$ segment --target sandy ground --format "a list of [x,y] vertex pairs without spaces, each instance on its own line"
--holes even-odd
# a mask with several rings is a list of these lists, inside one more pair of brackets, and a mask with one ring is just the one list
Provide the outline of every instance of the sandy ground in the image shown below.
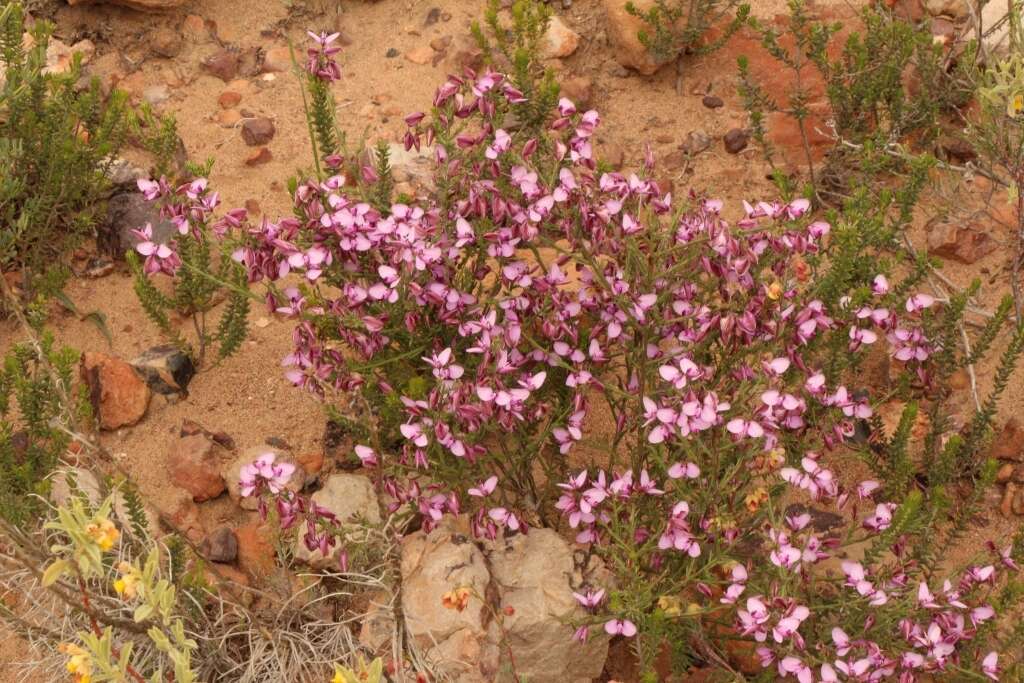
[[[329,15],[317,17],[304,12],[313,3],[289,5],[279,0],[197,0],[168,15],[146,15],[101,5],[63,7],[57,15],[60,36],[67,40],[99,33],[98,66],[121,61],[138,66],[128,82],[136,93],[151,85],[170,84],[172,96],[162,109],[175,115],[190,159],[216,158],[211,180],[229,208],[253,199],[272,217],[289,212],[285,179],[311,163],[298,81],[290,74],[275,74],[272,80],[252,79],[230,86],[242,94],[241,111],[272,118],[278,131],[269,145],[274,160],[253,168],[242,163],[250,151],[237,130],[217,124],[218,97],[227,84],[200,71],[199,61],[220,48],[216,39],[185,33],[185,16],[197,13],[215,28],[217,40],[242,48],[302,44],[304,29],[339,28],[353,41],[340,58],[345,77],[335,86],[343,124],[351,137],[395,137],[403,128],[403,114],[428,107],[434,90],[447,74],[447,60],[435,66],[414,64],[402,57],[408,50],[449,34],[457,40],[481,14],[483,0],[395,0],[332,3]],[[691,187],[732,201],[773,196],[759,153],[752,147],[735,157],[726,153],[717,137],[747,121],[735,91],[735,55],[728,50],[687,63],[681,96],[676,92],[676,75],[670,67],[650,79],[627,75],[618,69],[605,43],[599,0],[578,0],[561,15],[583,38],[578,52],[558,67],[566,75],[586,75],[594,80],[595,103],[603,119],[598,145],[618,145],[639,155],[646,140],[661,157],[676,149],[691,130],[703,130],[717,141],[687,169],[666,167],[679,195]],[[284,438],[298,454],[319,448],[324,419],[320,406],[305,394],[292,389],[282,377],[279,360],[290,351],[290,326],[255,309],[251,335],[238,355],[197,375],[186,401],[171,403],[156,396],[143,423],[102,437],[135,476],[145,496],[161,509],[173,506],[178,496],[167,485],[164,464],[183,418],[195,419],[212,431],[227,431],[242,449],[258,445],[268,437]],[[114,335],[111,348],[93,325],[70,316],[57,317],[53,326],[61,340],[83,350],[102,350],[127,358],[162,340],[143,314],[125,274],[117,273],[99,280],[75,280],[67,293],[81,311],[102,310]],[[951,265],[944,273],[961,287],[977,276],[985,278],[980,301],[991,308],[1007,286],[1000,272],[1006,254],[1002,250],[970,267]],[[165,60],[147,55],[147,35],[160,27],[185,34],[185,46],[177,57]],[[20,642],[0,640],[0,682],[35,681],[19,672]],[[1006,537],[1017,524],[994,515],[966,541],[967,548],[979,548],[986,537]],[[222,500],[201,506],[206,526],[238,518],[235,507]],[[1004,399],[1003,415],[1011,414],[1024,396],[1023,374],[1016,379]],[[785,9],[785,0],[754,0],[754,12],[768,20]],[[705,109],[700,98],[709,91],[725,99],[724,108]],[[0,351],[17,333],[10,323],[0,322]],[[436,6],[449,18],[425,27],[427,12]],[[991,382],[991,366],[977,368],[982,392]],[[851,11],[860,3],[838,1],[819,4]],[[399,50],[398,58],[384,57],[390,47]],[[924,232],[916,230],[912,238],[921,245]]]

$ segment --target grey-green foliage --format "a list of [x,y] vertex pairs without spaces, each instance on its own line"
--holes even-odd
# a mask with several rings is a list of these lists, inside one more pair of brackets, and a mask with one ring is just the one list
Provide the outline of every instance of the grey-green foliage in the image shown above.
[[[7,353],[0,368],[0,517],[17,525],[30,520],[38,513],[43,502],[31,494],[45,495],[49,486],[47,477],[58,464],[72,439],[62,427],[69,420],[84,418],[89,413],[88,402],[71,386],[79,355],[71,349],[55,347],[52,335],[43,332],[38,343],[28,342],[17,344]],[[73,404],[67,405],[64,399],[70,399]]]
[[[647,28],[638,32],[638,39],[657,60],[667,62],[685,54],[706,54],[719,48],[746,22],[751,7],[737,0],[657,0],[652,6],[643,11],[632,2],[625,3],[627,12],[641,20]],[[716,24],[725,21],[728,16],[728,21],[722,34],[712,41],[704,42],[705,37]]]
[[34,45],[26,49],[24,11],[20,3],[0,0],[0,68],[4,73],[0,87],[0,270],[22,270],[25,291],[34,294],[58,290],[67,276],[61,257],[93,229],[108,184],[105,168],[124,142],[128,128],[126,100],[123,94],[116,91],[104,99],[97,81],[79,89],[80,63],[76,57],[68,74],[45,74],[47,44],[52,28],[45,22],[37,22],[28,32]]

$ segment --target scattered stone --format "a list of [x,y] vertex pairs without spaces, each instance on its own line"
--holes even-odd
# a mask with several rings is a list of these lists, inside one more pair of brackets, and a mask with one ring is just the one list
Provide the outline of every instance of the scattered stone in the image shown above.
[[189,538],[193,543],[198,544],[203,540],[205,533],[201,521],[198,507],[189,495],[181,491],[181,496],[166,518],[174,527]]
[[108,3],[146,12],[156,12],[170,10],[182,6],[187,0],[68,0],[68,4],[72,6],[81,4]]
[[183,40],[182,33],[166,27],[161,27],[148,34],[148,45],[151,52],[158,57],[168,58],[168,59],[176,57],[181,52],[183,45]]
[[475,41],[470,38],[462,35],[455,44],[455,47],[448,61],[448,69],[460,75],[467,69],[478,70],[483,66],[483,53]]
[[151,105],[156,106],[163,104],[170,99],[170,92],[167,85],[163,84],[147,86],[143,91],[142,99]]
[[187,15],[182,25],[182,32],[188,37],[192,39],[203,39],[208,37],[208,31],[205,22],[202,17],[194,14]]
[[237,543],[237,558],[239,567],[249,575],[256,579],[268,576],[274,571],[276,554],[273,533],[268,526],[260,522],[254,522],[239,527],[235,532]]
[[591,78],[584,76],[573,76],[563,80],[561,84],[561,91],[563,95],[572,101],[580,108],[586,108],[591,104],[593,96],[593,82]]
[[89,259],[83,274],[88,278],[95,279],[104,277],[112,273],[115,268],[115,264],[110,258],[102,257],[93,257]]
[[264,55],[261,69],[263,73],[284,73],[290,71],[292,67],[292,62],[291,53],[287,46],[273,47],[266,51]]
[[306,473],[307,477],[316,477],[322,471],[325,460],[323,451],[313,451],[304,453],[295,457],[298,463]]
[[451,35],[444,35],[446,36],[436,37],[430,41],[430,47],[437,52],[444,52],[451,44],[453,39]]
[[1016,469],[1014,463],[1003,463],[997,472],[996,481],[999,483],[1005,483],[1011,480]]
[[959,137],[952,138],[940,141],[941,147],[951,162],[963,164],[975,161],[978,157],[977,151],[966,141]]
[[95,53],[95,45],[89,40],[82,40],[70,47],[58,39],[51,37],[46,50],[46,65],[43,69],[43,74],[61,74],[68,73],[71,69],[75,55],[80,55],[82,65],[87,64]]
[[399,51],[395,48],[392,47],[387,50],[384,56],[389,59],[397,57],[399,55]]
[[231,108],[233,109],[225,109],[220,111],[214,116],[214,120],[223,127],[233,127],[239,123],[242,119],[241,113],[237,109]]
[[223,448],[233,451],[236,447],[233,438],[225,432],[212,432],[193,420],[185,418],[179,430],[179,436],[188,436],[198,434],[204,435],[209,439]]
[[245,165],[251,167],[262,165],[269,162],[274,158],[269,148],[265,147],[260,147],[251,153],[250,153],[245,160]]
[[424,26],[430,26],[437,23],[441,17],[441,9],[438,7],[432,7],[428,12],[424,21]]
[[247,145],[252,146],[265,145],[274,137],[276,130],[274,124],[269,118],[263,117],[249,118],[242,124],[241,133],[243,139]]
[[380,591],[370,596],[368,607],[361,621],[359,640],[360,644],[377,654],[384,654],[386,646],[390,646],[396,628],[394,605],[394,599],[388,592]]
[[724,101],[720,97],[712,95],[707,95],[702,98],[702,102],[703,106],[709,109],[716,109],[720,108],[724,106]]
[[125,159],[120,158],[114,160],[110,165],[107,171],[107,176],[115,190],[124,190],[133,191],[137,190],[137,181],[140,179],[149,179],[149,173],[144,169]]
[[969,15],[968,0],[923,0],[923,7],[931,16],[946,16],[955,19],[964,19]]
[[197,434],[180,438],[176,445],[168,455],[167,466],[172,481],[175,485],[191,494],[194,502],[198,503],[218,497],[225,491],[226,485],[224,477],[220,474],[220,463],[214,451],[214,443],[204,435]]
[[998,244],[985,232],[970,224],[965,224],[950,218],[939,216],[926,223],[928,253],[965,264],[972,264],[998,249]]
[[723,138],[724,147],[727,152],[731,154],[737,154],[747,148],[749,140],[749,135],[744,129],[734,128],[727,132]]
[[954,41],[956,37],[956,27],[953,22],[943,17],[937,17],[932,19],[931,24],[931,32],[934,42],[947,45]]
[[429,64],[434,56],[434,50],[428,45],[420,45],[404,53],[406,60],[414,64],[423,65]]
[[211,75],[221,79],[226,83],[236,78],[239,72],[240,58],[237,52],[225,49],[221,49],[201,62],[202,69]]
[[847,521],[843,516],[813,507],[798,503],[787,506],[784,513],[785,518],[796,517],[805,514],[809,514],[811,519],[810,526],[816,531],[822,533],[826,532],[832,529],[843,527]]
[[94,415],[97,419],[101,429],[112,430],[137,423],[146,413],[150,397],[150,389],[129,364],[118,358],[97,352],[84,352],[81,358],[80,374],[88,389]]
[[236,107],[242,101],[242,95],[236,92],[229,90],[224,90],[218,98],[218,105],[223,109],[228,109]]
[[551,15],[546,30],[541,40],[539,49],[541,57],[545,59],[564,58],[573,54],[578,48],[580,36],[565,24],[559,16]]
[[187,394],[188,385],[195,374],[195,367],[190,356],[176,346],[168,344],[156,346],[149,349],[132,361],[132,366],[144,379],[152,391],[163,395],[178,394]]
[[989,453],[989,457],[999,460],[1018,462],[1024,462],[1024,434],[1018,421],[1015,417],[1010,417],[993,441]]
[[[312,495],[313,502],[335,514],[339,523],[345,524],[360,520],[372,525],[379,524],[381,520],[380,509],[376,493],[370,480],[362,475],[340,473],[329,476],[322,489]],[[303,539],[310,529],[306,522],[297,535],[294,551],[294,559],[316,568],[325,568],[336,564],[340,545],[336,544],[325,554],[318,549],[311,551],[306,547]]]
[[204,541],[199,548],[203,557],[213,562],[224,563],[232,563],[238,555],[239,545],[235,532],[228,527],[222,526],[214,530]]
[[[644,75],[652,75],[670,60],[656,60],[645,45],[641,43],[638,36],[641,31],[649,31],[649,27],[643,21],[626,10],[626,3],[622,0],[602,0],[606,15],[605,28],[616,60],[622,66],[636,71]],[[641,13],[645,13],[656,5],[656,0],[634,0],[633,4]]]
[[683,151],[692,156],[696,156],[710,148],[712,144],[712,138],[701,130],[695,130],[688,133],[686,140],[680,147]]

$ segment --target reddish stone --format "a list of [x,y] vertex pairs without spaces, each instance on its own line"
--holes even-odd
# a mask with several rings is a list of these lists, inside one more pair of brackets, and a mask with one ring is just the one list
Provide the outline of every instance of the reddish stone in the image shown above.
[[150,397],[150,391],[147,385],[127,362],[109,355],[93,352],[87,352],[82,355],[80,366],[80,375],[87,386],[92,407],[101,429],[111,430],[137,423],[146,413]]
[[173,483],[191,494],[194,502],[201,502],[220,496],[226,489],[225,481],[220,472],[220,464],[214,451],[214,444],[203,434],[182,437],[168,455],[167,466]]
[[274,535],[272,529],[260,522],[254,522],[242,526],[235,530],[235,535],[237,539],[237,562],[240,568],[255,579],[270,575],[274,570],[276,565],[275,556]]

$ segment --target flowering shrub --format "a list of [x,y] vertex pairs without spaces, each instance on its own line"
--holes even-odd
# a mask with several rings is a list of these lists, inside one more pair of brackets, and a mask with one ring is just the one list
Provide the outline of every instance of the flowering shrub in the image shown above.
[[[375,471],[393,510],[417,512],[428,531],[446,514],[469,514],[475,534],[490,538],[540,525],[563,526],[610,567],[616,583],[588,588],[577,597],[593,618],[576,632],[584,640],[593,625],[634,642],[646,671],[667,642],[677,658],[722,662],[745,652],[756,660],[750,674],[766,668],[800,681],[915,679],[925,671],[997,679],[1020,631],[1004,635],[994,628],[996,615],[1020,592],[1013,573],[1024,547],[1022,539],[967,567],[954,583],[938,583],[938,543],[961,534],[994,470],[979,455],[999,397],[1024,341],[1019,330],[1004,354],[995,389],[962,436],[947,434],[941,400],[948,375],[987,351],[1008,316],[1003,306],[970,355],[958,353],[955,335],[968,295],[943,303],[916,289],[922,269],[899,281],[881,256],[895,235],[884,227],[886,206],[832,223],[812,217],[807,199],[745,204],[732,221],[721,201],[691,196],[682,205],[650,178],[655,163],[649,154],[641,175],[607,172],[592,146],[600,115],[561,100],[538,134],[508,124],[527,100],[503,75],[489,71],[450,78],[437,92],[431,114],[409,115],[406,148],[429,146],[437,162],[431,184],[416,197],[393,201],[386,163],[361,167],[357,156],[324,155],[322,176],[294,183],[294,217],[251,225],[237,215],[238,259],[252,282],[265,282],[269,308],[294,320],[294,351],[283,361],[289,381],[332,402],[344,392],[360,397],[355,414],[347,415],[362,465]],[[264,456],[243,472],[243,494],[271,493],[286,528],[307,517],[307,547],[326,550],[339,535],[329,514],[284,489],[285,466]],[[874,405],[888,396],[861,375],[868,354],[885,355],[896,369],[890,393],[910,401],[895,435],[882,436]],[[309,64],[310,79],[322,88],[338,78],[330,36],[318,36]],[[907,438],[920,400],[932,424],[916,477]],[[979,484],[955,512],[945,488],[968,474]],[[815,510],[787,506],[797,500],[836,507],[833,531],[814,522]],[[860,458],[879,478],[839,476]],[[311,119],[332,120],[333,112],[312,112]]]
[[[163,177],[159,181],[139,180],[138,187],[148,201],[161,201],[160,214],[177,226],[178,238],[167,242],[156,241],[149,223],[132,231],[138,239],[134,252],[128,253],[128,261],[135,276],[135,291],[147,315],[178,346],[188,351],[200,365],[210,344],[218,343],[218,358],[224,358],[237,351],[246,335],[249,301],[244,272],[221,246],[221,241],[229,230],[246,220],[246,209],[235,209],[214,221],[213,214],[220,201],[218,193],[209,190],[207,179],[200,177],[173,189]],[[192,320],[197,348],[190,345],[171,322],[172,310]],[[215,330],[207,323],[207,315],[226,296],[228,302]],[[173,291],[169,297],[153,284],[151,276],[162,273],[171,279]]]

